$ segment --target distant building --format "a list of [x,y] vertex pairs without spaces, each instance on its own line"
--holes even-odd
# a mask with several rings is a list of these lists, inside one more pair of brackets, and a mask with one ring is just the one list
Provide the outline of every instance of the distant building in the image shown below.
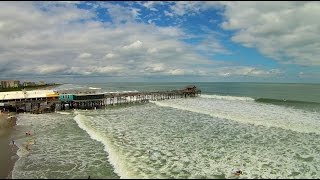
[[39,84],[37,85],[45,85],[45,81],[39,81]]
[[18,80],[2,80],[1,83],[1,87],[4,88],[10,88],[19,87],[20,85],[20,81]]
[[36,83],[35,82],[31,82],[27,81],[23,83],[24,88],[25,87],[30,86],[36,86]]

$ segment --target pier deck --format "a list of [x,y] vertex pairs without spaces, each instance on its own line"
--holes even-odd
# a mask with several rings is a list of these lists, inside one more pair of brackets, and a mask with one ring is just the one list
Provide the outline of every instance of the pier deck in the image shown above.
[[[97,109],[105,107],[110,106],[133,103],[143,103],[151,101],[156,101],[168,99],[184,98],[191,97],[196,97],[201,94],[201,90],[198,89],[194,86],[189,86],[185,88],[180,90],[161,91],[151,92],[137,92],[115,93],[96,93],[91,91],[87,92],[64,91],[56,92],[42,96],[22,97],[6,99],[0,99],[0,104],[5,107],[11,111],[20,112],[43,113],[48,112],[52,112],[61,110],[74,109]],[[23,93],[27,94],[26,92]]]

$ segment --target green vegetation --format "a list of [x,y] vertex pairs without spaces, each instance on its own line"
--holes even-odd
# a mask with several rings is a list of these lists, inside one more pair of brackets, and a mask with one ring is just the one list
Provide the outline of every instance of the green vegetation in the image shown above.
[[28,91],[28,90],[43,89],[51,87],[54,87],[62,85],[63,84],[44,84],[46,85],[41,85],[29,86],[25,87],[21,86],[17,87],[5,88],[0,87],[0,92],[18,91],[20,91],[24,89]]

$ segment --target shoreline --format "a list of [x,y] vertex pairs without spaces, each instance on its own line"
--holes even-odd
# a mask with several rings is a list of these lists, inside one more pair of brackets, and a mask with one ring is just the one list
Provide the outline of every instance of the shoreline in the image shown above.
[[[16,118],[14,117],[15,120],[14,123],[10,122],[8,122],[8,118],[13,114],[11,113],[2,113],[4,112],[0,113],[0,152],[1,150],[0,157],[0,179],[12,179],[12,171],[14,167],[15,163],[18,159],[17,156],[17,152],[18,148],[16,145],[12,145],[11,142],[12,135],[15,129],[14,127],[16,124]],[[10,120],[12,119],[11,117]]]
[[17,157],[17,152],[18,148],[16,145],[12,145],[11,142],[11,136],[14,130],[15,129],[0,129],[0,152],[1,150],[0,159],[0,179],[12,179],[12,172],[15,164],[18,158]]
[[18,148],[16,145],[11,145],[10,163],[8,165],[9,172],[8,170],[6,179],[12,179],[12,173],[14,166],[16,162],[19,158],[17,154]]

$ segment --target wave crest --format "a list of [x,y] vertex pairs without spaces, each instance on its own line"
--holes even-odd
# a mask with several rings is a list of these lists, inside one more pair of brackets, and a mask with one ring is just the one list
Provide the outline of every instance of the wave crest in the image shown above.
[[223,100],[233,100],[248,101],[254,101],[254,99],[249,97],[243,97],[239,96],[241,97],[235,96],[226,96],[216,95],[212,95],[202,94],[201,97],[204,98],[220,99]]
[[313,112],[270,104],[258,103],[254,101],[237,101],[221,99],[212,100],[205,98],[192,98],[188,99],[179,99],[162,101],[152,102],[159,106],[168,107],[189,111],[202,114],[206,114],[216,118],[232,120],[242,123],[246,123],[256,125],[261,125],[267,127],[274,127],[279,128],[305,133],[320,133],[320,114],[316,112]]

